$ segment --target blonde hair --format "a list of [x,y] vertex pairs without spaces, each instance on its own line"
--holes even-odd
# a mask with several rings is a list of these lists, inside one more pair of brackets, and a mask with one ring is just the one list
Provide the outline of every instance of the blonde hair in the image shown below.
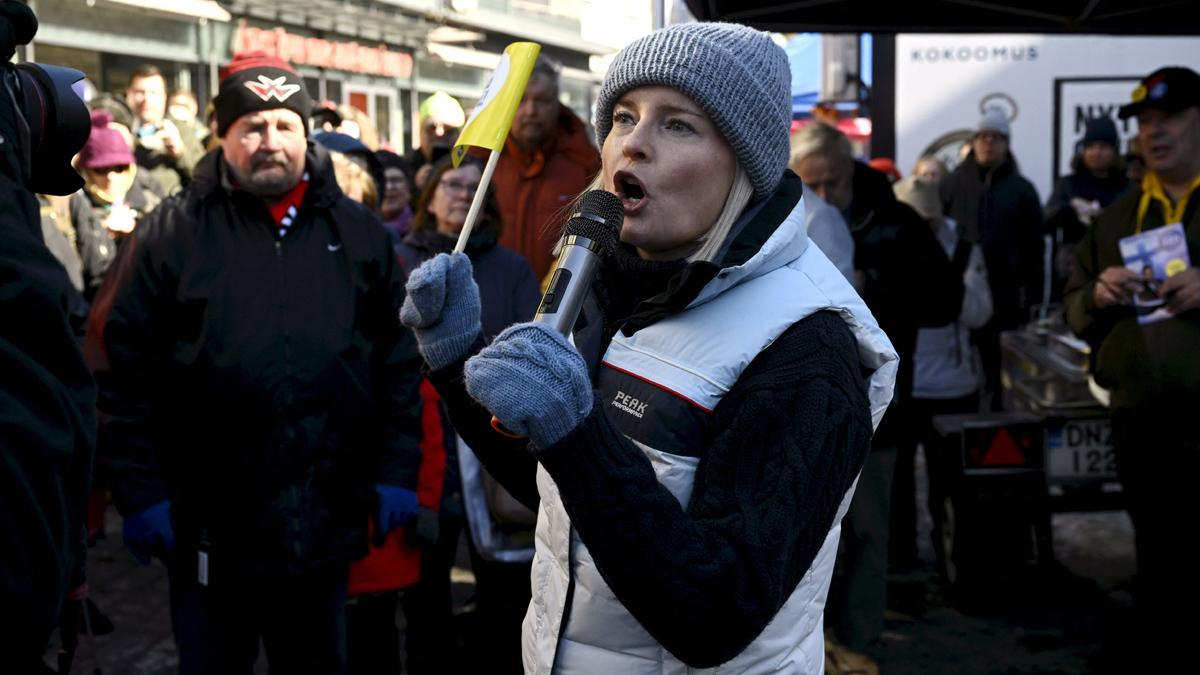
[[718,262],[717,258],[733,225],[741,215],[753,196],[753,185],[739,162],[735,167],[734,177],[723,208],[716,221],[706,234],[700,240],[700,248],[687,258],[688,262],[701,261]]
[[355,188],[362,190],[362,204],[372,210],[376,210],[378,201],[378,191],[375,181],[371,175],[359,165],[340,152],[330,152],[333,163],[336,180],[338,184],[347,195]]

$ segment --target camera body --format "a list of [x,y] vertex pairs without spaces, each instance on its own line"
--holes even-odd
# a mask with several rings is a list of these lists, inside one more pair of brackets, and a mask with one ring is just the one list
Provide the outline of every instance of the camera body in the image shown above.
[[30,43],[37,30],[37,22],[31,10],[22,3],[0,0],[0,173],[34,192],[53,195],[69,195],[82,187],[84,181],[71,166],[71,161],[87,141],[90,130],[90,117],[82,98],[83,72],[68,68],[28,63],[14,65],[10,63],[17,46]]

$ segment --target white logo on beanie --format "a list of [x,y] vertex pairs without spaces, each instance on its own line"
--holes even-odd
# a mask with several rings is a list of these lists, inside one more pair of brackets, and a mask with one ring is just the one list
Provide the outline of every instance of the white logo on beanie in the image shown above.
[[265,102],[269,102],[273,97],[281,103],[302,89],[300,85],[286,83],[286,76],[281,76],[275,79],[269,78],[265,75],[258,75],[258,81],[248,81],[244,83],[248,89]]

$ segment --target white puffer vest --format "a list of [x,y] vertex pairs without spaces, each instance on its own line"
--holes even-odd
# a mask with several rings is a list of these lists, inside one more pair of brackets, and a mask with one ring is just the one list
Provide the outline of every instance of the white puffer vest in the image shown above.
[[[627,337],[618,332],[605,353],[595,384],[610,417],[648,457],[660,482],[687,508],[701,449],[691,443],[689,416],[709,414],[755,357],[793,324],[816,311],[833,310],[847,323],[856,338],[861,363],[870,374],[868,388],[873,423],[876,427],[891,399],[897,363],[894,349],[859,296],[817,246],[809,246],[804,226],[804,204],[801,200],[754,257],[744,264],[722,270],[685,310]],[[524,620],[522,643],[525,672],[532,674],[585,674],[658,675],[692,673],[821,673],[824,665],[823,611],[837,548],[841,519],[849,505],[853,487],[844,496],[834,524],[805,576],[765,630],[734,659],[713,669],[692,669],[664,649],[623,606],[601,577],[587,549],[572,526],[553,479],[539,465],[537,483],[541,499],[536,530],[531,604]],[[563,623],[569,593],[570,616]]]

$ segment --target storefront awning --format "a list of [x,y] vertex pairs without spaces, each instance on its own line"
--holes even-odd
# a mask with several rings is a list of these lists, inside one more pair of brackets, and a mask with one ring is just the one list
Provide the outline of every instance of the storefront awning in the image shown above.
[[158,13],[221,22],[228,22],[232,19],[230,13],[224,9],[214,0],[173,0],[166,2],[159,0],[102,0],[107,3],[140,9]]
[[[427,46],[428,52],[448,63],[468,66],[488,71],[494,71],[501,59],[501,54],[448,45],[432,43]],[[603,74],[564,66],[561,70],[562,75],[578,80],[599,83],[603,81]]]
[[318,0],[290,0],[284,3],[277,0],[228,0],[222,3],[235,16],[251,18],[283,25],[301,26],[316,31],[332,32],[366,41],[375,41],[415,49],[424,46],[426,35],[438,25],[421,17],[401,14],[398,9],[377,3],[366,4],[333,2]]

